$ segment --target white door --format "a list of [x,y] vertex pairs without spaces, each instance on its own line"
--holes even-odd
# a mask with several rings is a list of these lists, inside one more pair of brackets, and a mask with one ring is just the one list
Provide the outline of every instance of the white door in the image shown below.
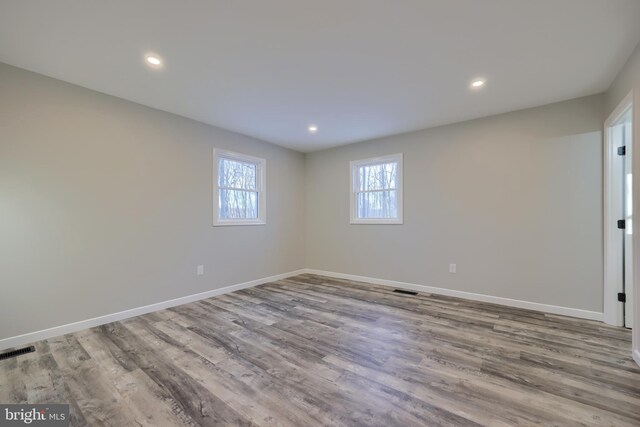
[[633,309],[632,305],[633,297],[633,253],[632,238],[633,228],[632,215],[633,211],[632,186],[633,181],[632,166],[632,127],[631,114],[626,114],[621,124],[622,128],[622,144],[625,148],[624,163],[624,205],[623,209],[625,222],[624,235],[624,292],[626,301],[624,304],[624,325],[630,329],[633,324],[632,319]]
[[604,199],[604,216],[605,220],[604,235],[605,244],[604,257],[604,321],[611,325],[631,327],[633,323],[633,314],[634,306],[634,282],[633,231],[640,223],[633,225],[633,138],[632,119],[633,115],[632,94],[629,94],[606,120],[604,128],[605,149]]

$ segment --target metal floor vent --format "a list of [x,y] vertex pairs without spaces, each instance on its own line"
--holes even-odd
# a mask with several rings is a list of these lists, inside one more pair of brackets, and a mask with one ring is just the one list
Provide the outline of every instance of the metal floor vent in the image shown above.
[[392,292],[403,294],[410,295],[414,295],[414,296],[418,294],[417,292],[413,291],[406,290],[402,289],[396,289]]
[[23,348],[19,349],[0,354],[0,360],[2,360],[16,357],[21,355],[30,353],[35,352],[35,347],[33,346]]

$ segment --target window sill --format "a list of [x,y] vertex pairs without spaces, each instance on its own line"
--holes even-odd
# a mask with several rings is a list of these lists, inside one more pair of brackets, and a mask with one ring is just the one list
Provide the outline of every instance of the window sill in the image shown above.
[[350,224],[355,225],[403,225],[403,219],[351,219]]
[[213,225],[214,227],[221,226],[249,226],[262,225],[266,225],[266,221],[262,220],[242,221],[223,221],[217,220],[219,221],[214,221]]

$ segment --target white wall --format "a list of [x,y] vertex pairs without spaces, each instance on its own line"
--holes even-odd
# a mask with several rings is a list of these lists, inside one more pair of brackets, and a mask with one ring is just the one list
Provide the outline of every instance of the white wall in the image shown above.
[[[598,95],[531,109],[316,152],[306,155],[306,252],[308,268],[386,279],[598,312],[602,312],[603,296],[602,181],[602,138],[603,98]],[[399,152],[404,153],[404,225],[349,225],[349,161]],[[448,274],[448,263],[457,263],[457,274]]]
[[[303,201],[304,155],[271,144],[58,81],[0,63],[0,339],[303,268],[304,266],[304,212],[296,208]],[[268,225],[241,227],[212,227],[212,151],[215,146],[267,159]],[[195,265],[204,263],[206,275],[197,277]]]

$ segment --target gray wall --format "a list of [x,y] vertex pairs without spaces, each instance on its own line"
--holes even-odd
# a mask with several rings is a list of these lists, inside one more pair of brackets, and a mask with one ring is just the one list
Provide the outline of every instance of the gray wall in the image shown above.
[[[638,51],[606,95],[596,96],[312,153],[307,156],[254,139],[1,64],[0,68],[0,339],[306,267],[395,280],[596,311],[602,311],[602,184],[601,131],[604,106],[614,105],[638,79]],[[211,148],[219,147],[266,158],[268,174],[268,225],[252,227],[211,227]],[[405,225],[396,226],[349,225],[348,161],[398,152],[405,153]],[[196,264],[205,264],[206,276],[195,276]],[[448,263],[458,264],[458,274],[448,274]]]
[[[306,266],[311,268],[407,282],[528,301],[602,312],[603,287],[602,230],[602,137],[603,97],[598,95],[527,110],[316,152],[306,156]],[[399,152],[404,153],[404,225],[349,225],[349,161]],[[448,274],[448,263],[457,263],[457,274]]]
[[640,91],[640,44],[638,44],[634,51],[609,88],[605,95],[605,107],[606,117],[610,114],[630,91],[635,88],[635,94],[636,99],[640,99],[638,92]]
[[[0,339],[302,268],[304,264],[304,212],[297,208],[303,199],[304,157],[299,153],[160,111],[95,92],[12,67],[0,64],[0,319]],[[212,150],[213,146],[267,158],[268,225],[246,227],[212,227]],[[205,264],[205,276],[196,276],[196,264]]]

